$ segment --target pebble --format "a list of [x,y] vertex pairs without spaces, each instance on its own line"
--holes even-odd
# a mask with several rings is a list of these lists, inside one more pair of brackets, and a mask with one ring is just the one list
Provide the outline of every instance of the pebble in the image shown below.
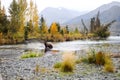
[[1,73],[0,76],[0,80],[3,80],[2,77]]

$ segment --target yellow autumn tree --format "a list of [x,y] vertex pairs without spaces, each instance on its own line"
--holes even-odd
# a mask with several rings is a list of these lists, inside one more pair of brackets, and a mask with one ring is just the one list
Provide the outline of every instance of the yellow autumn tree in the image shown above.
[[52,24],[50,28],[50,33],[53,34],[57,34],[58,33],[58,29],[56,23],[55,22],[53,23]]
[[37,8],[37,6],[38,5],[34,4],[33,0],[30,0],[30,1],[27,13],[27,17],[28,19],[27,20],[29,23],[30,24],[33,26],[29,26],[30,31],[31,30],[29,34],[29,36],[33,37],[37,37],[39,34],[38,35],[39,29],[39,16]]
[[30,20],[33,21],[34,9],[34,4],[32,0],[30,0],[29,10],[28,10],[29,22]]
[[20,28],[18,32],[19,36],[24,38],[24,34],[25,24],[25,16],[27,8],[27,1],[25,0],[18,0],[19,12],[18,16],[19,14],[19,24]]
[[37,33],[39,29],[38,30],[39,24],[39,17],[37,7],[36,3],[34,9],[33,22],[34,28],[34,32]]
[[26,21],[29,23],[27,25],[29,29],[28,36],[28,38],[31,38],[33,35],[33,30],[34,32],[33,26],[34,28],[33,21],[34,9],[34,5],[33,0],[30,0],[27,11],[26,16]]

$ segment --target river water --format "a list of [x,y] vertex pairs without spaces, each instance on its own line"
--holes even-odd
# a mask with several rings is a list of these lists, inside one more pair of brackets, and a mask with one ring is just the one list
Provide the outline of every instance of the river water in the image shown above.
[[[56,52],[60,51],[58,52],[62,51],[60,52],[65,51],[75,51],[88,50],[94,48],[98,50],[103,50],[108,51],[114,53],[120,53],[120,36],[112,36],[110,37],[106,40],[93,41],[89,40],[78,40],[74,41],[62,42],[52,43],[53,45],[53,49],[50,51],[56,51]],[[10,45],[6,45],[0,46],[0,57],[2,53],[3,56],[3,51],[4,49],[4,51],[7,50],[11,50],[9,51],[8,52],[12,51],[11,52],[11,54],[12,54],[14,50],[28,50],[26,49],[31,50],[35,50],[44,51],[44,44],[36,41],[37,42],[33,42],[26,44]],[[5,55],[7,52],[4,53]],[[14,53],[15,55],[15,52]]]

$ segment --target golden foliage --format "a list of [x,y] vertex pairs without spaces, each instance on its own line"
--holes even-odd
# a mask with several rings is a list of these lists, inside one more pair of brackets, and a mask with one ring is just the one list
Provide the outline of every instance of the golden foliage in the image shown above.
[[0,33],[0,44],[4,44],[3,35],[4,34]]
[[33,19],[34,31],[34,33],[38,33],[39,29],[39,17],[37,7],[37,5],[35,5],[34,9],[33,13],[34,11]]
[[52,24],[50,28],[50,32],[51,34],[55,34],[58,33],[58,29],[56,23],[55,22],[53,23]]

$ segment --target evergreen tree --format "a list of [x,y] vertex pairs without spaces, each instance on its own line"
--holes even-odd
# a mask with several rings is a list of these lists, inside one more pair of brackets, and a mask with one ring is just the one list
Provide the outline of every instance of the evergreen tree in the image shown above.
[[[9,25],[10,23],[8,19],[7,20],[7,15],[5,13],[5,8],[3,6],[3,9],[0,9],[0,33],[3,33],[5,35],[8,33],[9,29]],[[0,1],[0,3],[1,3],[1,2]]]
[[95,22],[95,18],[93,18],[95,17],[91,18],[90,27],[90,31],[91,33],[94,32]]
[[96,24],[94,25],[96,25],[95,29],[100,28],[101,24],[99,17],[100,12],[98,11],[96,18]]
[[66,29],[68,35],[69,32],[68,25],[66,25]]
[[9,12],[11,17],[10,20],[11,18],[10,22],[11,20],[10,25],[10,32],[12,33],[16,33],[19,29],[20,28],[19,23],[19,19],[20,21],[19,16],[19,6],[16,0],[13,0],[11,4],[10,3]]
[[76,26],[74,33],[79,33],[79,31],[77,27]]
[[43,35],[44,34],[48,33],[48,29],[45,21],[43,17],[43,15],[40,20],[40,31]]
[[58,23],[56,23],[58,30],[59,33],[61,30],[60,24]]

